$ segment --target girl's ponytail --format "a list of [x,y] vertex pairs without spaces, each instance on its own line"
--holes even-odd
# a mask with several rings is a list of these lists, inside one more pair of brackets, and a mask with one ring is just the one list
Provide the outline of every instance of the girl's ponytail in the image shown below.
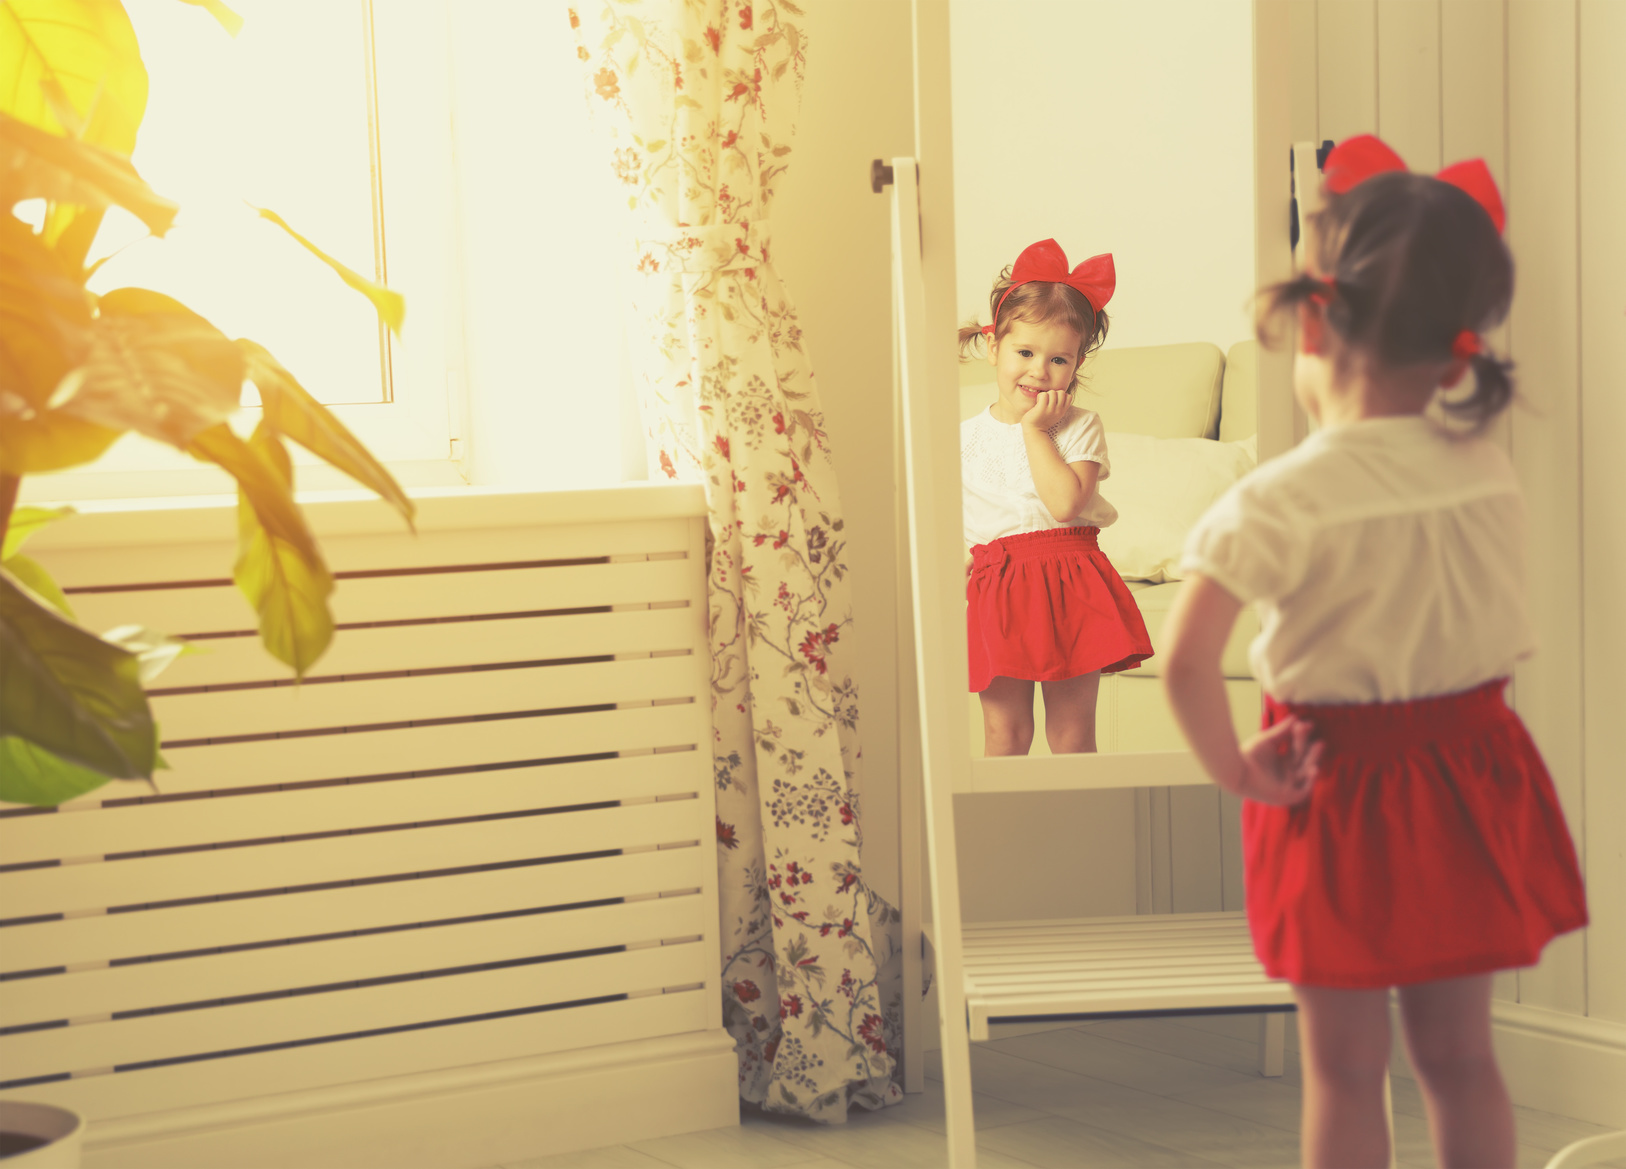
[[968,362],[979,356],[984,356],[987,350],[986,335],[981,327],[974,322],[961,327],[958,331],[959,360],[963,363]]
[[1469,359],[1469,365],[1474,377],[1474,390],[1464,398],[1457,399],[1445,394],[1440,395],[1440,403],[1450,415],[1467,421],[1476,429],[1483,427],[1504,410],[1513,398],[1514,386],[1511,374],[1514,367],[1513,362],[1500,359],[1487,352],[1478,352]]

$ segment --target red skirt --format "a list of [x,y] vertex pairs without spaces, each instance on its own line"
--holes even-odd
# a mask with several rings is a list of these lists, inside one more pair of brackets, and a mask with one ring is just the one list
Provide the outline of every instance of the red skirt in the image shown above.
[[1072,526],[1004,537],[972,548],[973,562],[967,585],[967,618],[970,690],[981,693],[999,676],[1038,681],[1063,680],[1098,671],[1123,671],[1152,656],[1152,648],[1138,605],[1097,543],[1098,528]]
[[1268,974],[1297,984],[1366,990],[1533,965],[1549,939],[1587,924],[1585,898],[1575,852],[1550,776],[1523,723],[1503,700],[1504,678],[1459,693],[1404,702],[1345,705],[1283,704],[1266,697],[1266,727],[1296,714],[1311,723],[1325,750],[1311,798],[1293,809],[1246,801],[1243,822],[1246,904],[1254,947]]

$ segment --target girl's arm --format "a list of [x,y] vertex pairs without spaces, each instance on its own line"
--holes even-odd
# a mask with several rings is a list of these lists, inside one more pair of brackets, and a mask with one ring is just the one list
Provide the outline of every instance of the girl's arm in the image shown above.
[[1101,465],[1090,461],[1065,463],[1048,429],[1064,419],[1071,404],[1069,395],[1059,390],[1040,394],[1038,403],[1022,418],[1022,429],[1030,470],[1039,498],[1056,522],[1068,523],[1082,512],[1095,492]]
[[1233,726],[1221,668],[1222,653],[1242,604],[1215,581],[1199,574],[1189,576],[1170,610],[1164,626],[1163,679],[1170,704],[1186,738],[1211,779],[1229,793],[1267,803],[1292,806],[1308,798],[1322,751],[1321,743],[1312,741],[1310,725],[1293,717],[1239,745]]

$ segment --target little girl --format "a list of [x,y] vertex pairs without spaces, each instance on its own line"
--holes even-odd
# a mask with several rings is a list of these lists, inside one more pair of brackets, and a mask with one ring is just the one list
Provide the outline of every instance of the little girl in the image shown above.
[[990,298],[992,325],[959,330],[962,361],[988,336],[987,358],[997,371],[997,398],[987,410],[961,424],[965,540],[968,546],[967,619],[971,691],[981,693],[987,755],[1026,755],[1032,743],[1034,682],[1043,686],[1047,743],[1054,754],[1095,751],[1095,699],[1101,673],[1125,670],[1151,656],[1151,645],[1137,605],[1097,543],[1099,529],[1115,521],[1118,512],[1096,490],[1111,471],[1100,416],[1072,404],[1079,365],[1106,337],[1108,322],[1104,309],[1116,285],[1111,255],[1096,256],[1069,271],[1063,250],[1048,238],[1027,248],[995,284]]
[[[1493,1055],[1490,1021],[1492,971],[1534,964],[1546,942],[1588,920],[1574,850],[1548,773],[1522,722],[1503,702],[1512,665],[1535,647],[1523,591],[1524,506],[1512,468],[1499,447],[1460,424],[1484,428],[1511,400],[1510,364],[1484,352],[1481,334],[1507,313],[1514,283],[1499,194],[1482,161],[1458,164],[1433,177],[1414,175],[1373,136],[1343,142],[1327,159],[1324,208],[1310,217],[1309,273],[1262,290],[1261,333],[1285,313],[1297,314],[1294,392],[1320,428],[1291,452],[1256,469],[1217,502],[1190,533],[1183,560],[1187,581],[1169,616],[1165,685],[1178,720],[1212,780],[1242,798],[1247,911],[1256,951],[1269,974],[1294,983],[1304,1055],[1303,1152],[1305,1165],[1387,1165],[1390,1151],[1383,1092],[1390,1045],[1388,989],[1397,986],[1405,1037],[1424,1095],[1441,1166],[1511,1166],[1516,1155],[1511,1106]],[[1253,668],[1266,693],[1263,733],[1238,746],[1227,709],[1219,658],[1240,606],[1258,604],[1263,630],[1252,646]],[[1436,397],[1472,371],[1473,392]]]

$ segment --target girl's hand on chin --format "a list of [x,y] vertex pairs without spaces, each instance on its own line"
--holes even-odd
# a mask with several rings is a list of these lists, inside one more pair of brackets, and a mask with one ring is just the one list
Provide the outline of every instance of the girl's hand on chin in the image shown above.
[[1235,794],[1264,803],[1282,806],[1294,806],[1308,799],[1313,789],[1324,745],[1314,738],[1314,729],[1306,720],[1290,718],[1254,736],[1242,745],[1243,768]]
[[1070,391],[1047,391],[1037,395],[1035,403],[1021,419],[1022,425],[1040,429],[1048,429],[1061,421],[1065,416],[1070,405]]

